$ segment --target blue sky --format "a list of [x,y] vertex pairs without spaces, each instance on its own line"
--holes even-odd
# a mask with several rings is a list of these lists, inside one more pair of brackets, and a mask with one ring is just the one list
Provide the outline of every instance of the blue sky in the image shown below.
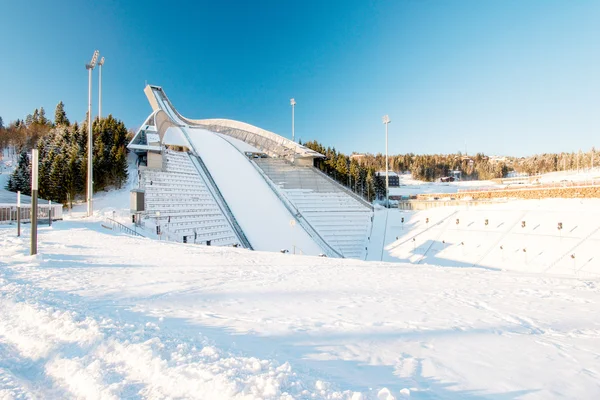
[[[112,1],[86,2],[8,1],[3,1],[0,28],[0,114],[6,122],[23,117],[42,105],[50,116],[61,99],[71,120],[83,120],[87,105],[87,73],[84,66],[96,48],[107,58],[103,73],[103,111],[124,120],[128,127],[138,127],[151,110],[143,93],[144,82],[160,85],[183,115],[193,118],[229,118],[243,121],[291,137],[290,97],[296,98],[296,136],[305,141],[313,138],[346,152],[383,152],[385,143],[382,115],[390,114],[390,153],[448,153],[466,149],[470,153],[525,155],[532,153],[587,150],[600,141],[600,1],[510,0],[497,1],[407,0],[288,1],[284,0],[244,1]],[[97,74],[95,70],[93,110],[97,114]]]

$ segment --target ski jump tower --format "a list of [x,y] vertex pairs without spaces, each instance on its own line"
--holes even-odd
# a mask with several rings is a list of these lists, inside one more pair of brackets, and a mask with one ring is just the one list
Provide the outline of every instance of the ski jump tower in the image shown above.
[[[149,85],[144,90],[153,110],[127,147],[138,154],[140,162],[140,186],[146,190],[146,218],[156,219],[158,225],[164,217],[169,221],[168,231],[172,239],[186,242],[205,243],[213,245],[236,245],[257,250],[288,252],[365,259],[372,226],[373,209],[370,204],[314,167],[315,159],[323,159],[325,156],[279,135],[246,123],[227,119],[210,119],[194,120],[183,117],[173,106],[161,87]],[[199,234],[207,233],[199,239]]]

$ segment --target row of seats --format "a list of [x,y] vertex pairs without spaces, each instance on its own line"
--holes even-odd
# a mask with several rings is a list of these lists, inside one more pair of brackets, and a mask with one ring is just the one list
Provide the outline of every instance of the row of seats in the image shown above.
[[363,259],[366,255],[366,249],[369,238],[372,222],[372,210],[347,192],[337,183],[329,179],[312,167],[294,165],[284,159],[270,158],[253,159],[281,192],[298,210],[328,244],[338,251],[345,257]]
[[165,170],[143,170],[142,184],[147,192],[145,196],[147,215],[155,220],[162,230],[167,230],[169,234],[189,243],[206,243],[210,241],[211,245],[228,246],[240,244],[237,237],[206,184],[194,165],[187,153],[167,150],[163,152]]

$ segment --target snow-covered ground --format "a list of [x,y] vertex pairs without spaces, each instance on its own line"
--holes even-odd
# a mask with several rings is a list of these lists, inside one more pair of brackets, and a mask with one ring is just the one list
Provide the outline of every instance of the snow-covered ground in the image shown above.
[[[413,179],[412,174],[400,174],[400,187],[390,187],[390,195],[402,196],[406,196],[431,193],[432,194],[456,193],[460,190],[478,189],[491,189],[504,188],[508,185],[502,184],[498,184],[491,181],[458,181],[445,183],[439,182],[426,182]],[[544,174],[538,176],[539,183],[546,184],[550,184],[554,183],[561,184],[568,182],[595,181],[600,182],[600,168],[589,169],[561,171]]]
[[[417,212],[377,209],[368,258],[394,262],[342,260],[179,244],[120,235],[102,226],[104,216],[113,216],[127,223],[129,190],[135,183],[135,171],[125,188],[95,195],[96,219],[78,218],[86,205],[79,206],[66,220],[39,229],[39,255],[29,256],[29,225],[23,226],[23,235],[17,239],[15,226],[0,226],[0,399],[53,398],[111,399],[115,398],[290,399],[497,399],[598,398],[600,394],[600,322],[596,316],[600,301],[600,261],[594,251],[600,241],[600,204],[595,200],[554,200],[513,202],[476,208],[441,208]],[[572,248],[577,258],[559,258]],[[565,225],[561,233],[555,228],[558,221]]]
[[389,264],[254,252],[238,249],[183,245],[114,235],[97,223],[71,220],[40,228],[39,256],[28,256],[28,227],[21,238],[16,238],[14,227],[0,227],[0,398],[236,398],[399,399],[409,394],[415,398],[594,398],[600,395],[600,323],[596,317],[600,295],[599,281],[473,268],[442,268],[425,265]]
[[600,168],[595,168],[593,169],[590,168],[586,169],[582,169],[579,171],[575,170],[567,171],[559,171],[545,174],[541,175],[539,179],[540,183],[551,183],[567,181],[577,182],[584,181],[592,180],[596,180],[600,181]]
[[444,182],[426,182],[413,179],[412,174],[399,174],[400,187],[390,187],[390,196],[406,196],[431,193],[455,193],[462,189],[485,188],[493,188],[502,187],[491,181],[459,181],[443,183]]
[[[396,209],[376,209],[372,238],[369,248],[369,260],[395,261],[455,267],[472,267],[504,269],[529,273],[544,273],[593,278],[600,278],[600,256],[597,249],[600,244],[600,199],[546,199],[542,200],[524,200],[478,206],[441,207],[422,211],[403,211]],[[562,230],[557,228],[562,223]]]

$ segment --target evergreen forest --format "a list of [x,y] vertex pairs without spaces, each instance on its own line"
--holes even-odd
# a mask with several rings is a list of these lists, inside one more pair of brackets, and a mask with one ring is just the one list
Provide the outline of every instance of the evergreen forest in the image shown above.
[[[81,124],[75,123],[71,124],[64,109],[64,104],[60,101],[56,107],[53,121],[48,119],[43,108],[36,109],[23,120],[16,120],[5,127],[0,116],[0,150],[5,154],[17,156],[17,165],[7,183],[6,189],[14,192],[19,191],[29,195],[31,190],[31,164],[30,157],[32,148],[37,148],[39,152],[39,197],[71,206],[75,199],[84,199],[86,194],[88,126],[87,119]],[[96,118],[92,123],[93,141],[93,172],[94,192],[110,188],[121,188],[128,178],[126,145],[130,136],[123,122],[110,115],[101,119]]]

